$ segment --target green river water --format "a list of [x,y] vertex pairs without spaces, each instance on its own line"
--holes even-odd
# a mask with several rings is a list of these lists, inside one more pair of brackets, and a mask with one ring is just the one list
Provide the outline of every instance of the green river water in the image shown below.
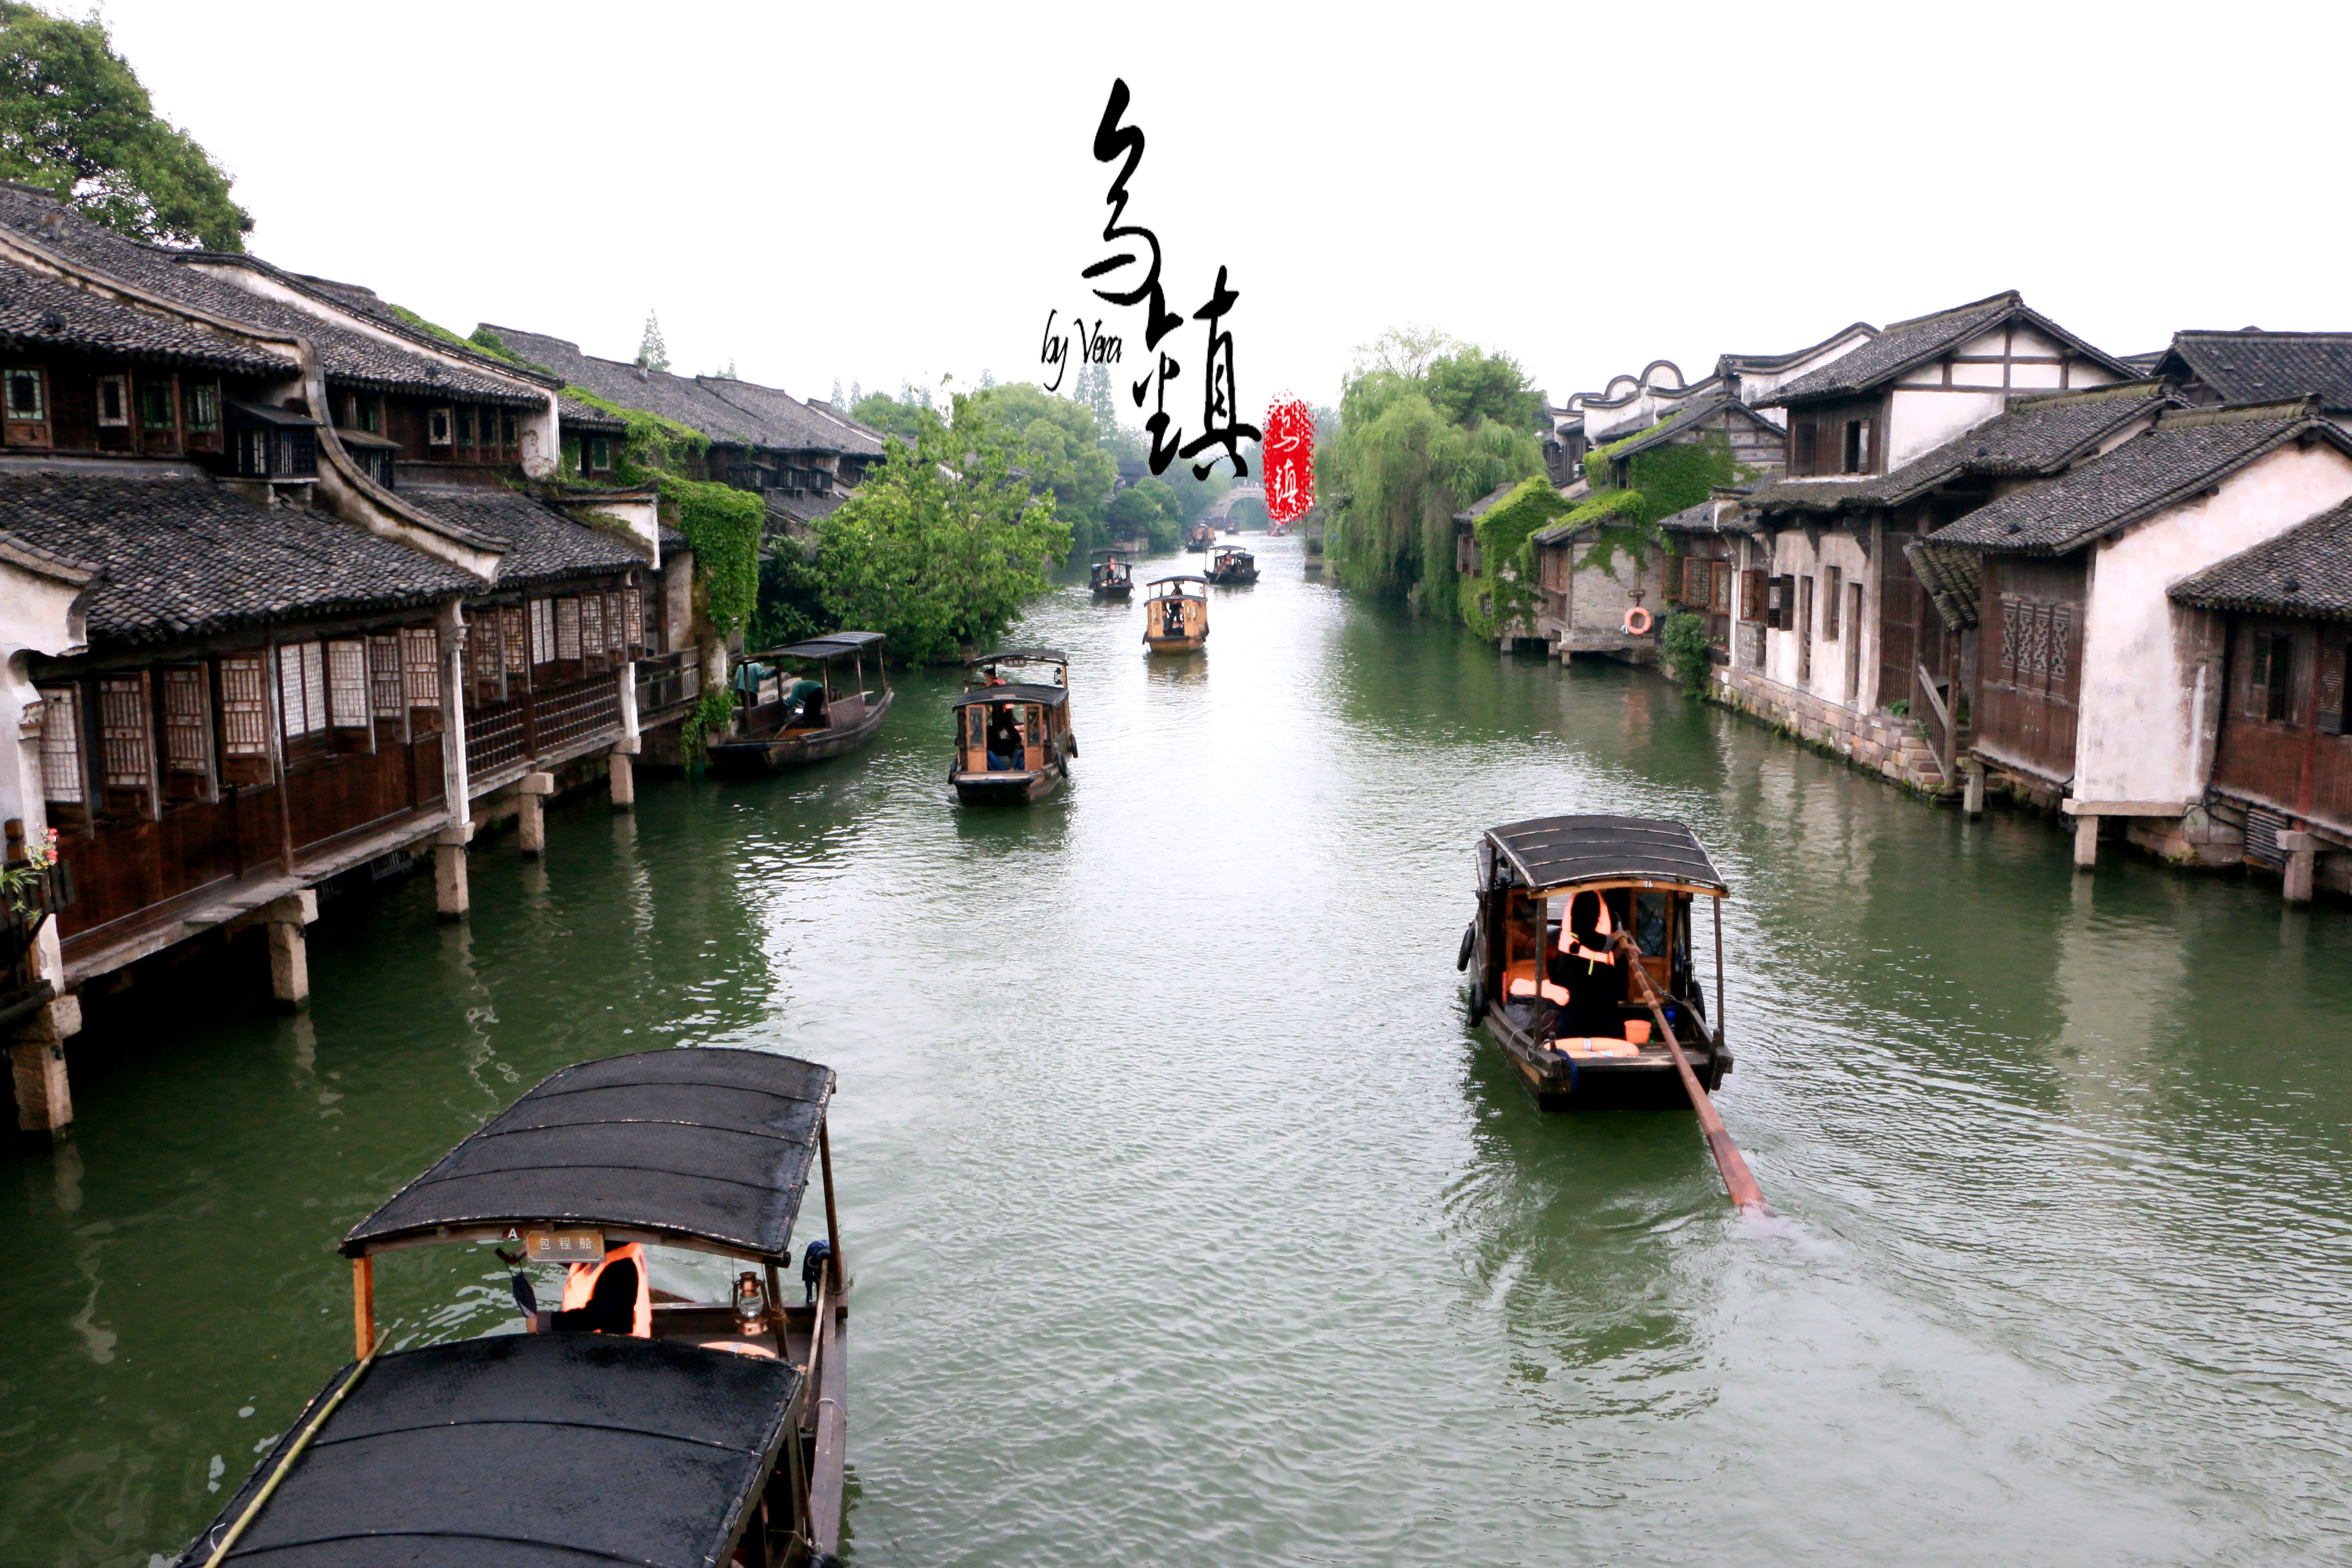
[[[762,783],[645,782],[634,817],[586,799],[551,811],[548,858],[526,865],[505,835],[477,846],[470,922],[437,927],[427,878],[332,908],[312,933],[313,1005],[292,1019],[263,1007],[258,952],[220,988],[153,994],[76,1046],[76,1133],[64,1152],[0,1154],[0,1564],[140,1567],[179,1550],[351,1348],[343,1229],[551,1068],[656,1045],[751,1044],[830,1063],[852,1320],[850,1561],[865,1565],[1255,1563],[2338,1563],[2352,1554],[2352,917],[2283,910],[2274,885],[2188,879],[2116,858],[2077,879],[2058,827],[2021,816],[1965,823],[1619,667],[1560,668],[1305,582],[1290,541],[1264,546],[1265,583],[1216,595],[1205,655],[1147,660],[1136,607],[1098,607],[1075,586],[1040,605],[1021,635],[1070,649],[1080,756],[1068,788],[1027,811],[961,811],[945,789],[947,673],[908,673],[885,734],[866,753]],[[1496,822],[1574,810],[1681,816],[1729,875],[1727,1025],[1739,1058],[1719,1105],[1781,1219],[1764,1229],[1732,1216],[1688,1111],[1542,1115],[1463,1014],[1455,956],[1477,831]],[[501,1268],[484,1252],[397,1253],[378,1268],[382,1318],[395,1342],[473,1335],[513,1321]],[[721,1265],[664,1259],[657,1283],[712,1289]]]

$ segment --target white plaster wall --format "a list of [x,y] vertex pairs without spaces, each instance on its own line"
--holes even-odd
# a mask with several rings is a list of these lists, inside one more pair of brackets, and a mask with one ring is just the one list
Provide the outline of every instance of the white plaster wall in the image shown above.
[[[1800,679],[1800,640],[1793,617],[1789,629],[1766,632],[1768,678],[1844,706],[1847,661],[1863,659],[1855,709],[1866,712],[1874,696],[1876,584],[1870,558],[1849,531],[1823,531],[1817,549],[1800,529],[1779,534],[1769,570],[1772,574],[1815,580],[1811,679]],[[1835,642],[1823,639],[1826,571],[1831,567],[1840,571],[1840,633]],[[1864,586],[1864,609],[1860,626],[1854,624],[1849,590],[1855,582]],[[1791,617],[1797,599],[1791,598]]]
[[2292,446],[2273,452],[2224,481],[2213,498],[2168,510],[2095,545],[2085,616],[2074,793],[2081,801],[2188,802],[2203,794],[2221,696],[2219,658],[2185,660],[2182,644],[2195,642],[2197,612],[2181,609],[2166,596],[2170,584],[2296,525],[2352,495],[2352,458],[2326,445],[2303,450]]
[[1958,434],[2002,413],[2008,401],[2003,392],[1906,391],[1898,386],[1889,393],[1886,423],[1887,452],[1882,471],[1889,471],[1927,452]]
[[0,763],[0,818],[22,818],[28,837],[46,826],[38,734],[25,735],[23,721],[26,709],[40,698],[29,677],[29,656],[36,653],[55,658],[81,649],[86,641],[86,621],[76,606],[79,592],[75,585],[0,558],[0,735],[8,741],[6,762]]
[[[1831,341],[1814,353],[1780,371],[1769,373],[1754,371],[1744,372],[1740,378],[1741,395],[1750,405],[1771,392],[1852,352],[1873,340],[1871,335],[1855,331]],[[1786,411],[1778,407],[1759,411],[1785,427]]]

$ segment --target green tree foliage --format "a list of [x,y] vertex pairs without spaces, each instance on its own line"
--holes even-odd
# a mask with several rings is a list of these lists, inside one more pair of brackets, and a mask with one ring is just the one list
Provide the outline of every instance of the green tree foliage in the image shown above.
[[1102,444],[1103,430],[1087,405],[1045,393],[1041,387],[1026,383],[998,386],[974,405],[979,416],[995,426],[1013,448],[1014,464],[1026,472],[1032,483],[1049,489],[1055,496],[1056,515],[1070,525],[1079,548],[1091,548],[1102,542],[1104,511],[1118,477],[1118,460]]
[[[1154,551],[1172,550],[1180,542],[1181,522],[1174,508],[1174,492],[1158,480],[1147,479],[1138,486],[1118,491],[1106,508],[1107,536],[1116,540],[1147,539]],[[1142,488],[1148,483],[1167,493],[1166,504]]]
[[1069,554],[1072,535],[1049,490],[1040,494],[1013,474],[1017,447],[982,405],[1003,393],[953,395],[951,424],[927,409],[911,441],[889,444],[880,468],[871,470],[855,496],[818,523],[819,561],[826,605],[836,623],[885,632],[896,657],[911,662],[954,657],[963,647],[1000,637],[1027,602],[1049,587],[1048,571]]
[[665,337],[658,321],[657,313],[649,310],[637,356],[637,363],[651,371],[666,372],[671,367]]
[[1706,617],[1679,609],[1666,614],[1660,636],[1662,662],[1679,680],[1686,696],[1696,698],[1704,693],[1709,661]]
[[1458,580],[1457,599],[1462,620],[1480,637],[1495,637],[1515,622],[1531,630],[1538,604],[1538,574],[1531,537],[1571,509],[1544,477],[1526,479],[1475,519],[1473,527],[1479,549],[1482,574]]
[[1514,357],[1498,353],[1490,354],[1475,347],[1465,346],[1432,359],[1424,374],[1431,400],[1441,415],[1454,424],[1467,426],[1483,419],[1521,429],[1540,430],[1545,421],[1541,395],[1529,385],[1527,373]]
[[1670,442],[1636,454],[1625,461],[1622,484],[1613,458],[1626,447],[1656,432],[1654,427],[1588,453],[1584,469],[1593,488],[1590,497],[1565,519],[1570,524],[1599,524],[1593,542],[1579,563],[1613,571],[1616,555],[1624,552],[1637,563],[1660,543],[1658,521],[1706,500],[1716,487],[1736,483],[1748,475],[1733,458],[1727,437],[1712,431],[1688,442]]
[[1474,411],[1468,425],[1449,418],[1432,399],[1429,372],[1455,344],[1425,328],[1391,331],[1360,352],[1359,366],[1344,385],[1338,432],[1316,453],[1317,487],[1327,510],[1325,553],[1336,580],[1351,587],[1413,597],[1423,609],[1449,618],[1460,613],[1452,515],[1500,486],[1542,474],[1541,447],[1535,434]]
[[114,50],[105,25],[96,15],[79,20],[52,16],[32,5],[0,0],[0,176],[50,192],[98,223],[142,241],[241,252],[254,219],[230,198],[231,179],[196,142],[154,112],[149,95],[131,68]]
[[913,440],[920,431],[924,406],[911,400],[902,401],[883,391],[856,395],[850,411],[852,417],[874,429]]

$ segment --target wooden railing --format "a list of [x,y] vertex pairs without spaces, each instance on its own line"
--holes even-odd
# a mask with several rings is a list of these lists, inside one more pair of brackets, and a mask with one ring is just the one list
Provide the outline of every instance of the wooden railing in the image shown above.
[[469,710],[465,729],[468,773],[483,777],[520,761],[547,756],[607,729],[618,738],[622,719],[617,675],[602,672],[556,685],[526,691],[506,701]]
[[698,650],[690,648],[662,655],[640,657],[635,665],[636,700],[641,724],[650,716],[698,699],[701,689],[701,668]]

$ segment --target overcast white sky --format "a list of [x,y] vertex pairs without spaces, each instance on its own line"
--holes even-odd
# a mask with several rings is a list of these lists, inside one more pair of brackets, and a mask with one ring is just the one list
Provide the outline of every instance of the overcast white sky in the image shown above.
[[[2348,8],[2337,5],[1645,4],[1378,7],[724,4],[108,0],[103,14],[161,108],[223,161],[258,222],[252,247],[281,266],[360,282],[461,332],[486,320],[574,338],[589,352],[626,358],[656,308],[677,370],[723,367],[811,397],[856,381],[1034,379],[1046,311],[1097,313],[1079,270],[1099,256],[1107,174],[1089,146],[1112,78],[1125,77],[1149,143],[1129,210],[1164,246],[1172,307],[1196,308],[1222,263],[1243,298],[1233,318],[1244,405],[1255,411],[1278,389],[1334,402],[1353,348],[1391,324],[1420,321],[1518,355],[1555,400],[1663,356],[1700,375],[1717,353],[1789,350],[1859,317],[1881,323],[2014,287],[2046,313],[2117,353],[2159,347],[2177,327],[2347,328],[2342,109]],[[1172,340],[1192,368],[1202,327]]]

